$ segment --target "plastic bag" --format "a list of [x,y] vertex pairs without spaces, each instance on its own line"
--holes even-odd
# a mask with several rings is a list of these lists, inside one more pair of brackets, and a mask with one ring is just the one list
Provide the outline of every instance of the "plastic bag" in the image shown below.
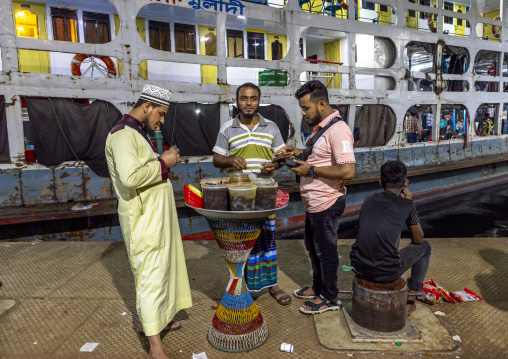
[[482,298],[470,290],[464,287],[464,291],[450,292],[450,296],[454,299],[459,302],[472,301],[480,301],[483,299]]

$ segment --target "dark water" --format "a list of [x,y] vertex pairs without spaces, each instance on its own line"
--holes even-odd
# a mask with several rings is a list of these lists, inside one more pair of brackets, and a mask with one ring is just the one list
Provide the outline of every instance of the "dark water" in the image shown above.
[[[426,238],[454,238],[477,237],[508,237],[508,183],[503,185],[466,193],[461,195],[425,203],[415,203],[419,214],[422,228]],[[340,238],[355,238],[358,230],[358,217],[351,221],[344,221],[343,230],[339,231]],[[403,237],[409,237],[409,232],[403,232]]]
[[[502,185],[465,193],[461,195],[423,203],[415,203],[419,214],[422,228],[426,238],[456,238],[479,237],[508,237],[508,183]],[[358,216],[350,218],[344,218],[341,222],[338,236],[342,239],[355,238],[358,231]],[[303,230],[284,238],[303,238]],[[409,231],[403,231],[402,237],[409,238]]]
[[[426,238],[456,238],[479,237],[508,237],[508,182],[502,185],[465,193],[461,195],[424,203],[416,203],[422,226]],[[39,235],[45,236],[46,240],[58,240],[60,232],[68,232],[66,239],[75,240],[90,240],[94,238],[87,238],[87,231],[96,228],[112,228],[118,226],[118,217],[114,215],[40,222],[6,226],[0,232],[0,241]],[[358,217],[341,219],[338,237],[345,239],[356,237],[358,229]],[[302,239],[304,235],[303,230],[277,237],[281,239]],[[402,237],[409,238],[409,232],[402,232]],[[70,237],[72,233],[76,233],[76,238]]]

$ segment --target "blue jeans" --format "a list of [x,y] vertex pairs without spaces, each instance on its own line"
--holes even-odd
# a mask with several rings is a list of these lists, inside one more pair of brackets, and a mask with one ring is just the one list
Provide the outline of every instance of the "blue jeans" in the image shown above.
[[416,143],[417,141],[417,133],[406,133],[407,144],[408,143]]
[[410,290],[421,291],[423,287],[423,283],[429,266],[431,251],[431,247],[429,241],[423,240],[422,244],[416,245],[412,243],[401,249],[399,253],[401,258],[401,266],[397,272],[398,277],[396,279],[400,278],[407,270],[411,268],[411,276],[407,282]]
[[339,222],[340,217],[344,211],[345,205],[345,199],[342,195],[331,207],[324,211],[316,213],[312,213],[306,212],[304,241],[310,257],[313,274],[313,290],[315,295],[323,297],[331,301],[336,301],[338,297],[338,292],[337,285],[339,265],[337,246]]

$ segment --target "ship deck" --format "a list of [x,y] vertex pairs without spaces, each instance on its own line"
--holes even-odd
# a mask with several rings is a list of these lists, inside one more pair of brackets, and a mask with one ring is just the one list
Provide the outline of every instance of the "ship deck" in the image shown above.
[[[454,304],[443,303],[432,306],[418,303],[413,321],[425,340],[421,343],[397,345],[365,343],[353,345],[343,338],[347,330],[339,319],[343,314],[339,311],[308,318],[297,311],[303,301],[293,298],[293,304],[284,307],[277,304],[266,291],[255,297],[271,334],[266,343],[257,349],[246,353],[225,353],[211,347],[205,338],[216,309],[228,281],[228,272],[220,250],[214,242],[186,241],[184,247],[194,305],[176,316],[184,325],[181,330],[166,334],[162,341],[171,358],[191,358],[193,353],[205,352],[208,358],[268,358],[283,357],[306,358],[397,358],[413,356],[456,358],[508,358],[506,335],[508,328],[508,238],[459,238],[453,239],[430,239],[432,254],[428,276],[449,290],[462,290],[465,286],[485,298],[480,302]],[[41,242],[23,243],[1,242],[0,247],[0,279],[4,284],[0,289],[0,358],[147,358],[148,341],[136,333],[135,291],[125,248],[122,242]],[[309,284],[311,279],[310,265],[302,240],[280,240],[278,244],[279,283],[287,292]],[[352,240],[339,240],[339,254],[341,265],[349,263],[348,254]],[[351,289],[352,273],[340,271],[339,289]],[[87,342],[100,343],[92,353],[82,353],[79,349]],[[294,344],[294,354],[283,353],[278,350],[283,342]],[[442,330],[438,333],[424,324],[425,318],[436,322]],[[435,311],[446,313],[444,317],[434,316]],[[450,339],[456,335],[460,336],[461,342]],[[341,295],[345,301],[348,295]]]

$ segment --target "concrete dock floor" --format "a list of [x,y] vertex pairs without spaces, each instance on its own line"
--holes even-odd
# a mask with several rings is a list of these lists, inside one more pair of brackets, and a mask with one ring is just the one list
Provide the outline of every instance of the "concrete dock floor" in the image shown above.
[[[215,242],[183,242],[194,304],[192,308],[180,312],[177,317],[184,325],[182,329],[164,336],[163,342],[170,358],[192,358],[192,353],[206,352],[207,358],[394,358],[427,357],[500,359],[508,356],[508,238],[469,238],[465,239],[431,239],[432,253],[428,279],[432,278],[447,290],[462,290],[465,286],[485,298],[480,302],[455,304],[444,303],[433,306],[418,303],[419,317],[427,317],[436,311],[443,311],[446,317],[435,317],[448,333],[445,337],[458,335],[462,342],[452,341],[452,345],[438,346],[434,343],[404,344],[400,347],[394,345],[366,343],[364,347],[352,346],[335,338],[334,330],[327,330],[326,320],[341,317],[341,312],[328,313],[321,317],[304,316],[297,311],[303,301],[295,298],[290,306],[279,306],[266,291],[254,297],[270,330],[269,340],[258,349],[245,353],[225,353],[212,348],[205,338],[216,309],[211,308],[218,303],[228,283],[228,271],[220,250]],[[120,242],[42,242],[22,243],[0,242],[0,280],[5,284],[0,289],[0,358],[146,358],[148,345],[146,338],[138,335],[135,330],[136,321],[134,284],[124,245]],[[287,292],[311,284],[310,264],[302,240],[278,240],[279,283]],[[353,240],[339,240],[339,255],[342,264],[349,264],[349,251]],[[352,273],[340,271],[339,289],[350,289]],[[100,343],[92,353],[82,353],[79,349],[87,342]],[[282,342],[294,344],[293,354],[278,351]]]

